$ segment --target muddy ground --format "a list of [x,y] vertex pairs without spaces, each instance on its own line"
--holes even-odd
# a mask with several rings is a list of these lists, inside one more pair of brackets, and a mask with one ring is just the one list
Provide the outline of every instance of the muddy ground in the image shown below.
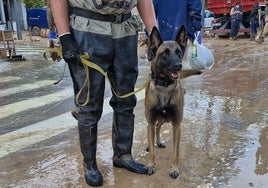
[[[268,187],[268,92],[267,88],[268,84],[268,38],[262,45],[242,37],[235,41],[226,38],[222,39],[216,38],[204,38],[203,43],[213,52],[215,59],[215,64],[213,68],[205,71],[201,76],[194,76],[181,81],[187,91],[185,95],[185,113],[181,128],[182,132],[180,154],[180,177],[174,180],[169,177],[169,161],[172,155],[172,132],[169,124],[163,126],[161,136],[167,147],[164,149],[156,148],[156,173],[150,176],[134,174],[123,169],[113,168],[112,163],[111,125],[112,113],[108,113],[103,116],[99,124],[99,134],[97,158],[99,167],[104,177],[104,187],[154,188],[242,188],[252,187],[263,188]],[[71,128],[52,137],[47,138],[14,152],[8,154],[0,158],[0,187],[34,187],[38,188],[49,187],[87,187],[83,175],[82,157],[80,153],[76,126],[74,122]],[[146,148],[147,144],[146,123],[143,112],[143,90],[135,111],[136,116],[135,125],[135,137],[133,145],[133,157],[140,162],[146,163],[147,157]],[[137,87],[141,85],[150,72],[150,64],[141,58],[139,64],[140,72]],[[12,71],[6,71],[4,75],[12,75]],[[185,67],[189,67],[187,58],[185,58]],[[8,119],[6,118],[0,123],[8,123]],[[25,61],[26,65],[34,62]],[[111,95],[108,89],[106,96]],[[46,135],[49,130],[40,134]],[[70,104],[67,111],[71,111]],[[56,104],[63,107],[65,104]],[[67,84],[70,89],[72,84]],[[47,69],[43,64],[42,68]],[[55,107],[55,111],[60,109]],[[17,135],[21,137],[25,135]]]

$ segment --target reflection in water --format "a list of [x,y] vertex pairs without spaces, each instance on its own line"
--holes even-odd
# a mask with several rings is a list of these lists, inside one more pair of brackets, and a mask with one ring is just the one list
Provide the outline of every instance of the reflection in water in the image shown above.
[[78,173],[78,164],[76,156],[67,154],[63,154],[59,153],[56,156],[54,152],[53,154],[41,161],[40,161],[29,168],[27,173],[29,173],[30,178],[21,181],[16,183],[17,186],[12,185],[15,187],[53,187],[56,185],[62,184],[66,185],[70,184],[71,186],[74,182],[78,182],[80,177],[80,173]]
[[[196,150],[203,164],[200,163],[200,160],[196,162],[186,156],[181,157],[186,158],[192,164],[197,164],[197,169],[204,173],[203,183],[210,184],[216,187],[220,187],[220,185],[234,185],[234,181],[228,179],[231,177],[236,177],[239,173],[239,177],[248,178],[247,175],[255,179],[254,174],[248,174],[252,165],[254,172],[255,162],[254,158],[255,151],[251,154],[253,160],[248,160],[244,167],[245,162],[243,156],[249,156],[248,150],[255,145],[247,141],[247,127],[252,123],[263,124],[267,119],[262,114],[266,109],[265,103],[261,102],[265,95],[262,84],[257,84],[259,77],[249,76],[251,71],[238,66],[245,66],[245,64],[237,63],[232,63],[232,69],[224,67],[223,72],[228,73],[223,76],[218,74],[216,75],[205,75],[211,82],[203,80],[198,89],[199,81],[195,77],[187,79],[186,88],[190,88],[188,84],[194,85],[196,90],[188,90],[185,96],[185,108],[183,134],[189,138],[186,143],[182,143],[183,155],[187,153],[187,149],[191,147],[191,151]],[[261,145],[259,149],[260,155],[258,160],[261,165],[261,169],[267,170],[257,175],[262,175],[267,172],[268,152],[267,134],[260,139]],[[261,183],[266,181],[257,179],[256,182]],[[265,73],[258,70],[258,74],[266,75]],[[246,151],[242,148],[248,148]],[[239,165],[241,160],[244,161]],[[187,169],[191,168],[190,164]],[[267,152],[266,156],[263,152]],[[214,85],[217,81],[217,86]]]
[[103,135],[99,135],[98,142],[98,152],[97,157],[99,158],[100,170],[104,173],[102,173],[105,177],[107,180],[107,184],[112,186],[113,184],[114,186],[115,178],[115,172],[113,171],[112,160],[113,153],[112,142],[111,134],[107,134]]
[[265,127],[261,132],[259,139],[260,146],[258,148],[256,154],[256,162],[255,173],[258,175],[263,175],[267,173],[268,173],[268,127]]
[[[189,119],[189,125],[184,127],[183,134],[189,138],[188,143],[183,143],[182,147],[185,151],[181,154],[188,153],[189,147],[191,151],[196,150],[196,153],[199,153],[199,161],[194,161],[187,156],[183,156],[192,164],[197,164],[195,171],[199,170],[205,173],[202,175],[204,176],[203,183],[209,184],[216,186],[222,185],[226,183],[225,174],[237,174],[237,169],[233,166],[235,161],[242,155],[240,148],[243,144],[240,139],[240,134],[244,129],[240,116],[242,107],[242,100],[237,97],[217,96],[204,90],[202,91],[196,91],[192,92],[190,91],[185,96],[185,111],[184,124],[188,124]],[[191,168],[189,165],[188,170]]]

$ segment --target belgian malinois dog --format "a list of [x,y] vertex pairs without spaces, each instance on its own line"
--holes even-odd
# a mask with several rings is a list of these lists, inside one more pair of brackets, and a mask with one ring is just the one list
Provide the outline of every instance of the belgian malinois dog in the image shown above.
[[152,50],[151,73],[151,82],[147,85],[145,93],[145,116],[148,123],[147,132],[148,130],[148,147],[149,151],[148,158],[148,174],[150,175],[155,172],[155,151],[154,147],[155,143],[155,134],[156,136],[156,142],[157,146],[162,148],[166,146],[160,141],[160,130],[162,125],[167,122],[171,122],[173,130],[173,151],[170,176],[175,179],[179,176],[179,170],[178,166],[179,160],[179,149],[180,145],[181,129],[180,125],[183,117],[184,99],[184,90],[180,83],[180,79],[193,75],[201,74],[201,71],[195,70],[182,70],[182,61],[186,46],[186,30],[184,26],[182,26],[179,31],[174,41],[162,41],[159,31],[155,26],[153,29],[150,36],[149,48]]

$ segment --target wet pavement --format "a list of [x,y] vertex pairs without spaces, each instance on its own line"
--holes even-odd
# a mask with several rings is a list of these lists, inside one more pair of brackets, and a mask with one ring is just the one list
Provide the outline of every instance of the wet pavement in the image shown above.
[[[99,123],[98,151],[97,155],[99,168],[105,178],[103,187],[160,188],[229,188],[244,188],[251,187],[264,188],[268,187],[268,89],[268,65],[267,61],[268,51],[268,38],[260,45],[245,38],[234,41],[228,39],[204,38],[204,44],[212,50],[215,58],[215,66],[210,70],[205,70],[202,75],[190,77],[181,81],[187,91],[185,95],[185,110],[182,125],[182,131],[180,157],[180,177],[174,180],[169,177],[169,163],[172,153],[172,132],[169,124],[163,126],[161,136],[167,147],[166,149],[156,148],[156,173],[150,176],[134,174],[123,169],[112,167],[112,156],[111,131],[112,111],[108,104],[111,94],[108,81],[105,96],[105,102],[103,116]],[[26,61],[20,62],[14,62],[0,61],[0,167],[0,187],[33,188],[88,187],[84,181],[82,159],[80,152],[76,123],[69,112],[74,108],[72,86],[68,69],[65,73],[63,81],[57,85],[53,85],[53,82],[59,79],[64,69],[64,63],[48,64],[41,58],[46,42],[17,43],[17,53],[25,55]],[[146,163],[147,158],[146,145],[147,147],[146,121],[144,115],[144,90],[137,94],[138,102],[135,112],[135,137],[132,150],[134,158],[140,162]],[[139,67],[140,72],[137,87],[141,86],[150,72],[149,63],[140,58]],[[189,66],[185,58],[185,67]]]

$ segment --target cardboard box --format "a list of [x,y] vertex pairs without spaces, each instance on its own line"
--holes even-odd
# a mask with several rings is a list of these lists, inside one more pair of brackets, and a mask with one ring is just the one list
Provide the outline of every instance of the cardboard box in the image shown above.
[[0,41],[13,41],[14,40],[13,37],[13,31],[1,31],[0,34]]
[[0,48],[0,58],[3,59],[7,59],[7,55],[6,50],[5,48]]

